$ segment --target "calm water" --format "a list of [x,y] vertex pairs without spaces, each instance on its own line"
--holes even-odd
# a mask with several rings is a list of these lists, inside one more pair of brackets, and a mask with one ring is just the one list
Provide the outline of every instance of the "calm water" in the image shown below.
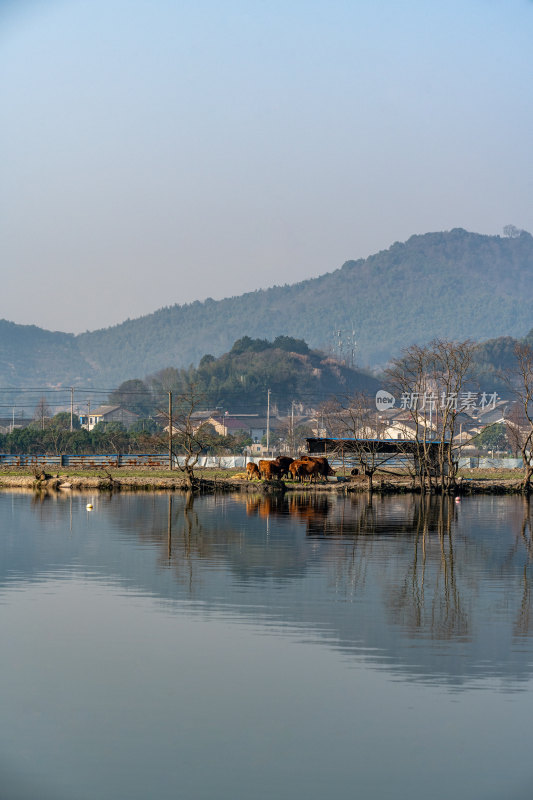
[[116,800],[318,798],[525,800],[533,795],[533,767],[530,737],[533,717],[532,511],[520,498],[484,498],[429,503],[416,498],[288,500],[282,502],[236,497],[187,499],[168,495],[64,496],[37,501],[31,495],[2,493],[0,497],[0,616],[1,665],[0,800]]

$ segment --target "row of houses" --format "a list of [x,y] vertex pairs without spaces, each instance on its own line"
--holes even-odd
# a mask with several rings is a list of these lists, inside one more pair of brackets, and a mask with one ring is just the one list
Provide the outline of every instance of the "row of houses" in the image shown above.
[[[260,442],[267,432],[267,426],[272,433],[279,425],[279,419],[272,417],[268,425],[266,417],[262,417],[258,414],[236,414],[222,413],[215,411],[200,411],[192,414],[193,425],[197,428],[204,424],[212,425],[217,434],[225,436],[243,432],[250,436],[254,442]],[[129,429],[140,420],[138,415],[120,406],[103,405],[88,414],[83,414],[79,416],[80,425],[90,431],[99,424],[118,423]],[[167,419],[163,416],[160,421],[163,427]]]
[[[281,442],[287,442],[292,437],[294,446],[294,431],[305,431],[305,435],[323,436],[332,435],[319,412],[305,415],[301,413],[283,417],[272,414],[270,418],[256,413],[244,413],[234,414],[216,409],[196,412],[192,416],[195,427],[208,423],[218,435],[225,436],[243,433],[252,439],[251,453],[264,453],[264,440],[269,430],[270,448],[277,448]],[[467,446],[486,426],[508,421],[511,405],[509,401],[499,400],[493,406],[478,410],[461,411],[457,416],[457,442]],[[365,430],[365,436],[391,440],[414,439],[416,435],[416,427],[410,411],[395,408],[370,414],[372,430]],[[79,421],[82,427],[90,431],[98,425],[120,422],[127,430],[140,421],[139,415],[119,405],[104,404],[85,414],[79,414]],[[427,436],[437,435],[439,423],[438,415],[425,415],[423,423],[427,430]],[[29,425],[32,419],[0,420],[0,431],[7,432],[24,423]],[[159,421],[162,427],[166,426],[167,420],[163,416]]]
[[[456,417],[456,443],[466,445],[488,426],[507,422],[509,413],[512,403],[506,400],[501,400],[489,408],[481,410],[475,410],[471,413],[464,411],[459,412]],[[416,438],[416,425],[409,410],[392,409],[376,415],[376,430],[372,433],[378,438],[396,440],[410,440]],[[431,438],[432,434],[437,437],[440,430],[438,414],[427,415],[420,417],[419,424],[426,429],[426,438]]]
[[[273,442],[281,432],[286,433],[289,425],[294,429],[304,426],[318,434],[319,420],[317,416],[304,415],[300,414],[292,416],[288,424],[289,418],[271,415],[269,419],[265,416],[255,413],[232,414],[218,410],[207,410],[192,413],[192,424],[197,428],[204,424],[210,425],[218,435],[225,436],[242,433],[250,437],[254,445],[259,445],[266,435],[268,430]],[[90,431],[98,425],[118,422],[128,429],[140,420],[138,415],[120,406],[103,405],[88,413],[79,416],[80,425]],[[159,420],[163,428],[168,429],[168,421],[164,416]]]
[[[294,442],[295,432],[302,431],[306,434],[324,435],[325,431],[320,426],[320,421],[318,415],[304,415],[300,414],[282,417],[277,415],[272,415],[268,418],[259,414],[244,413],[240,414],[222,413],[218,411],[211,411],[199,412],[193,415],[192,420],[198,427],[203,424],[210,425],[218,435],[223,436],[243,434],[249,437],[253,443],[248,447],[249,454],[260,455],[266,452],[265,438],[268,432],[270,450],[279,450],[282,443],[286,444],[292,439],[293,449],[298,449],[298,444]],[[301,436],[300,445],[304,446],[304,440]]]
[[[119,422],[124,425],[127,429],[133,426],[140,419],[138,415],[119,406],[107,405],[103,405],[88,414],[79,414],[78,417],[81,427],[91,431],[97,425],[101,423]],[[35,417],[30,417],[22,413],[15,413],[6,417],[0,417],[0,433],[4,434],[11,433],[14,429],[24,428],[36,422]]]
[[[216,409],[196,412],[192,415],[193,421],[197,427],[205,423],[211,425],[217,434],[225,436],[243,433],[250,437],[254,443],[260,443],[267,433],[267,428],[274,438],[283,430],[287,430],[287,417],[281,417],[273,414],[268,421],[266,416],[255,413],[233,414]],[[97,425],[106,425],[112,423],[120,423],[128,430],[142,419],[139,415],[119,405],[103,404],[88,412],[78,414],[78,419],[81,427],[91,432]],[[0,433],[8,433],[17,428],[25,427],[36,421],[32,418],[18,414],[0,419]],[[291,419],[291,424],[295,428],[305,425],[312,429],[318,434],[321,431],[315,431],[319,422],[317,416],[295,414]],[[165,427],[167,419],[163,415],[159,420],[161,427]]]

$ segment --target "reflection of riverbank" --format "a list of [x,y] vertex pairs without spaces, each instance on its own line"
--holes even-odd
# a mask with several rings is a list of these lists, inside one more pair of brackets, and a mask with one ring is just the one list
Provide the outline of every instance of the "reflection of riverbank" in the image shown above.
[[[515,649],[521,638],[532,635],[533,523],[531,504],[526,500],[476,499],[464,501],[464,508],[450,497],[337,497],[296,495],[281,497],[231,497],[230,504],[244,506],[245,517],[256,525],[245,529],[228,517],[222,548],[219,530],[213,535],[201,505],[191,497],[178,515],[180,535],[175,540],[176,550],[167,549],[168,563],[179,574],[187,564],[191,591],[197,578],[206,578],[200,562],[205,554],[228,566],[241,585],[252,590],[270,580],[290,582],[287,617],[294,619],[293,601],[298,607],[305,596],[309,620],[320,629],[324,623],[337,631],[338,645],[349,650],[360,643],[361,631],[365,631],[364,647],[388,650],[387,637],[399,638],[392,650],[402,649],[401,661],[409,662],[408,648],[415,646],[419,655],[420,641],[448,643],[450,664],[445,666],[432,646],[429,673],[460,672],[466,641],[471,649],[469,669],[485,671],[488,659],[500,664],[495,673],[505,673],[505,664],[517,666]],[[317,589],[316,575],[327,576],[327,591]],[[419,666],[421,675],[428,672],[428,664]],[[298,534],[303,529],[309,549]],[[329,606],[332,599],[342,606]],[[347,614],[346,602],[353,610]]]
[[453,498],[412,495],[385,495],[355,494],[345,495],[341,498],[325,493],[294,492],[283,495],[264,495],[258,493],[246,496],[233,495],[234,501],[245,505],[247,517],[284,518],[291,517],[305,523],[307,535],[330,537],[368,536],[376,534],[391,535],[416,534],[423,530],[435,530],[438,519],[451,519],[455,516],[456,504]]
[[531,505],[523,498],[469,498],[458,503],[448,497],[392,496],[380,497],[293,493],[280,497],[259,495],[113,494],[94,494],[94,509],[85,509],[90,494],[60,493],[41,499],[30,493],[0,493],[0,506],[3,535],[0,539],[0,592],[16,581],[20,584],[52,577],[90,576],[179,606],[193,602],[203,614],[217,613],[261,625],[297,626],[312,641],[344,650],[348,655],[378,664],[387,663],[411,677],[424,680],[437,676],[460,682],[473,676],[528,677],[531,671],[533,644],[533,525]]

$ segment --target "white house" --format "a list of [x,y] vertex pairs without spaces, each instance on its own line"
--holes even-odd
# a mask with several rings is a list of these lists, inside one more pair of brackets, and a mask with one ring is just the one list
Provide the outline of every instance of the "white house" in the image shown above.
[[121,423],[127,429],[131,427],[139,420],[140,416],[117,405],[101,405],[93,411],[91,409],[88,414],[79,416],[80,426],[90,431],[98,424],[116,422]]

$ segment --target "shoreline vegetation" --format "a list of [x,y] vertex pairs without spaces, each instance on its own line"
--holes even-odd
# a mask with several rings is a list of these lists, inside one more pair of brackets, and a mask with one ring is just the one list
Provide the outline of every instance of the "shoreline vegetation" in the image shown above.
[[[183,474],[177,471],[146,469],[94,469],[66,470],[49,473],[20,468],[0,468],[0,489],[23,489],[38,492],[67,492],[71,491],[128,492],[191,491]],[[200,494],[227,493],[232,492],[276,494],[286,492],[330,492],[338,494],[365,493],[369,491],[367,479],[363,476],[351,477],[346,476],[311,484],[285,480],[281,481],[247,480],[241,470],[201,469],[196,471],[194,491]],[[453,494],[463,496],[478,494],[523,494],[523,474],[522,470],[472,469],[459,472]],[[414,483],[411,477],[378,473],[375,477],[372,491],[374,495],[420,493],[420,485]]]

